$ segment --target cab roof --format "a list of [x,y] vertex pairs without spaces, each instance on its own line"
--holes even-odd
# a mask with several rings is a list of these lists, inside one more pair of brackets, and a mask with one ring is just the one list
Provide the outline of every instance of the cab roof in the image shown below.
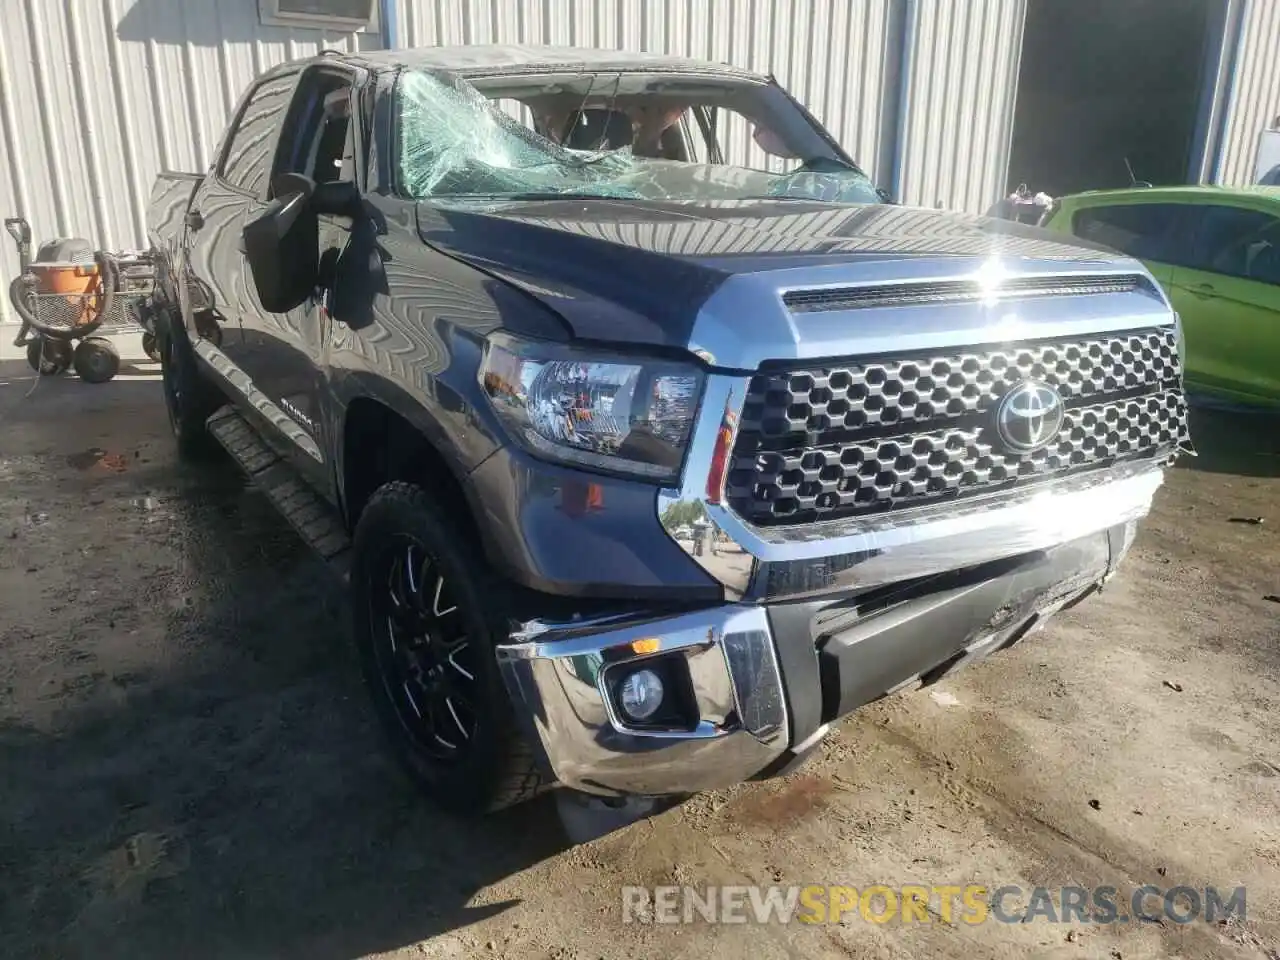
[[401,67],[445,71],[465,77],[516,75],[573,71],[610,72],[662,72],[711,75],[764,82],[765,77],[731,65],[652,53],[550,45],[491,44],[480,45],[441,46],[362,52],[351,58],[387,68]]

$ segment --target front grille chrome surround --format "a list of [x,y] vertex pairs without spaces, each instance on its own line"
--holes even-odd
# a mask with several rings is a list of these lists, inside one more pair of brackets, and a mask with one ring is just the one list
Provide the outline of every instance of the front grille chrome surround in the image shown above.
[[[1120,461],[1164,458],[1187,440],[1187,422],[1175,328],[1167,326],[1107,335],[1006,344],[832,363],[795,369],[767,369],[751,378],[726,479],[725,501],[745,522],[760,526],[807,523],[894,511],[1076,474]],[[1002,396],[1023,380],[1036,380],[1053,386],[1063,399],[1067,414],[1057,437],[1040,450],[1018,455],[1000,447],[993,414]]]

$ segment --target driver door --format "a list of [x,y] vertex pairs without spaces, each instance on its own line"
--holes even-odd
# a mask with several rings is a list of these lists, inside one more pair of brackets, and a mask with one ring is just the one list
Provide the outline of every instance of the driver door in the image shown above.
[[[325,307],[327,294],[322,281],[312,296],[286,314],[267,311],[253,291],[242,314],[244,366],[258,391],[282,412],[284,419],[276,425],[278,445],[315,488],[326,495],[332,494],[333,476],[324,452],[333,449],[324,410],[328,345],[332,321]],[[350,121],[359,72],[326,64],[304,72],[281,136],[271,182],[284,173],[301,174],[318,183],[355,178],[355,132]],[[330,263],[345,245],[350,228],[350,219],[321,215],[319,226],[320,264]]]

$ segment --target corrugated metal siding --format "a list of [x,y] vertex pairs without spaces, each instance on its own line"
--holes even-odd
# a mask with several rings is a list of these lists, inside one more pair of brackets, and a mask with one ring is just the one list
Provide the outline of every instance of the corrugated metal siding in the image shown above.
[[[202,170],[207,167],[230,110],[251,78],[270,66],[326,48],[349,49],[381,46],[379,36],[260,26],[257,0],[2,0],[4,32],[0,47],[0,215],[28,217],[37,241],[55,236],[84,236],[107,250],[145,244],[144,207],[153,177],[161,169]],[[0,236],[0,276],[5,292],[18,264],[12,242]],[[0,296],[0,319],[7,311],[7,296]]]
[[1280,3],[1275,0],[1253,0],[1246,9],[1236,61],[1236,68],[1218,176],[1219,182],[1230,185],[1254,183],[1256,155],[1260,134],[1270,126],[1280,112],[1280,14]]
[[1027,0],[915,0],[914,33],[911,41],[909,86],[905,97],[900,200],[913,205],[984,212],[1004,194]]
[[[885,65],[890,52],[890,23],[894,0],[540,0],[395,0],[400,45],[408,47],[478,43],[546,43],[663,53],[727,63],[775,76],[830,129],[841,143],[879,183],[889,172],[878,169],[885,84],[893,81]],[[728,161],[766,167],[767,157],[750,141],[744,122],[729,127],[726,148]]]

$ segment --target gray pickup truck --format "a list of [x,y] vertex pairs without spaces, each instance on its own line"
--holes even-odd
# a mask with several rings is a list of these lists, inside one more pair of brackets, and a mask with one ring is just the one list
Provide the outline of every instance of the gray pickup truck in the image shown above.
[[227,449],[351,589],[353,631],[375,707],[404,766],[437,802],[475,813],[514,803],[553,783],[604,797],[678,795],[781,773],[803,759],[841,715],[907,685],[928,683],[1023,638],[1113,575],[1170,462],[1188,443],[1177,318],[1149,273],[1132,259],[1013,223],[892,205],[810,114],[770,78],[699,61],[576,49],[472,46],[324,56],[271,69],[247,90],[206,174],[160,176],[149,216],[163,316],[157,330],[168,410],[182,454],[201,457],[213,439]]

